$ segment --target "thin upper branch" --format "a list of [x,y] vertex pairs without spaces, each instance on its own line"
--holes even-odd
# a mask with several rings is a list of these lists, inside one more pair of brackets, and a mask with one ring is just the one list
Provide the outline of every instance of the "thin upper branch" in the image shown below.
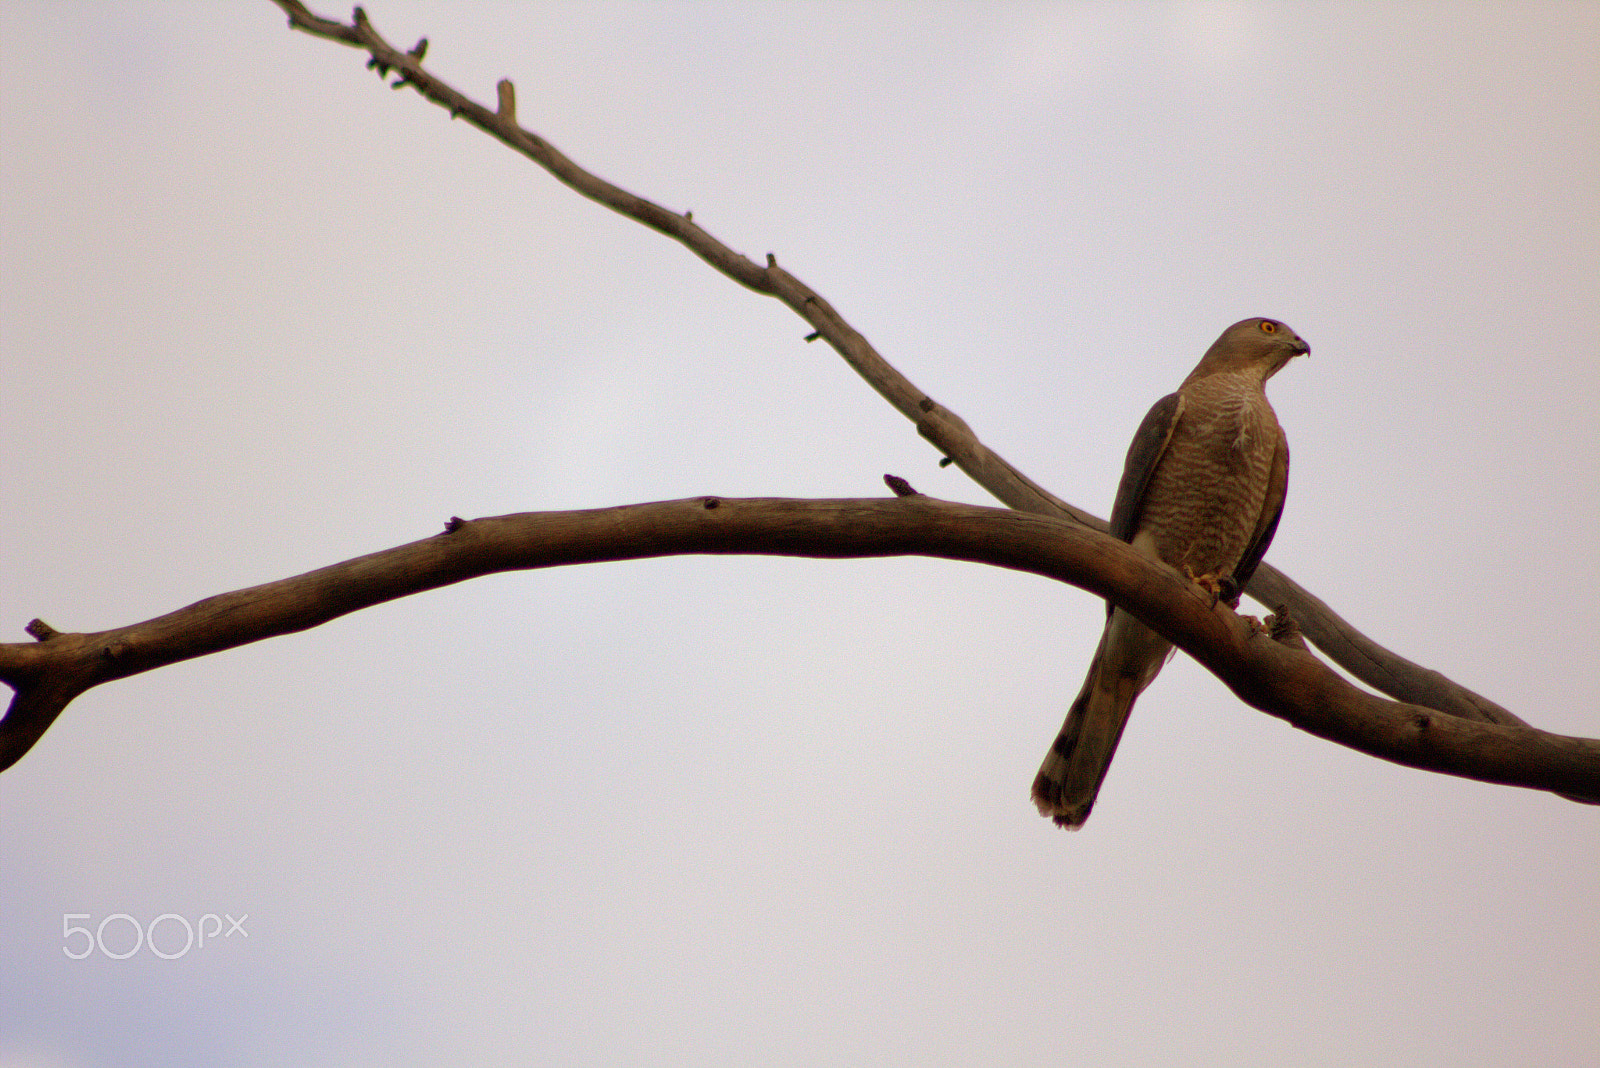
[[[985,445],[962,418],[924,393],[880,355],[827,301],[776,262],[770,253],[763,267],[717,240],[690,218],[633,194],[583,169],[545,140],[517,123],[514,89],[508,79],[499,82],[497,110],[491,111],[423,70],[420,53],[425,41],[410,53],[393,48],[375,30],[359,6],[350,25],[314,16],[299,0],[273,0],[289,14],[291,27],[367,51],[379,73],[397,72],[396,88],[406,85],[533,160],[575,191],[674,239],[734,281],[785,302],[873,388],[916,425],[918,432],[995,498],[1015,510],[1069,519],[1098,531],[1106,530],[1106,522],[1050,493]],[[1471,720],[1522,726],[1522,720],[1496,703],[1383,647],[1357,630],[1319,598],[1267,563],[1262,563],[1245,592],[1274,611],[1287,607],[1308,639],[1354,677],[1398,699]]]
[[1278,628],[1282,641],[1266,636],[1176,572],[1108,536],[1067,521],[1017,511],[951,503],[914,493],[892,499],[807,501],[708,497],[599,509],[451,521],[440,535],[249,589],[218,595],[149,621],[95,634],[69,634],[40,625],[35,643],[0,644],[0,678],[18,692],[0,727],[0,770],[10,766],[30,748],[72,699],[94,686],[188,659],[308,628],[384,601],[498,572],[594,562],[688,554],[761,554],[824,558],[922,555],[1010,568],[1070,583],[1126,606],[1222,679],[1241,699],[1312,733],[1396,763],[1490,782],[1600,797],[1600,740],[1570,738],[1519,726],[1473,722],[1373,696],[1345,682],[1295,640],[1291,628]]

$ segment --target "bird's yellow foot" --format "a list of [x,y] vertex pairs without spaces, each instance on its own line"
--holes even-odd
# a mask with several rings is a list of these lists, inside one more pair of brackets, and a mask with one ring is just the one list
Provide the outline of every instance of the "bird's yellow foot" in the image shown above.
[[1201,588],[1211,595],[1212,603],[1215,604],[1222,596],[1224,589],[1225,578],[1214,573],[1196,575],[1186,563],[1183,569],[1188,578]]
[[1241,589],[1231,574],[1207,573],[1198,575],[1185,563],[1183,570],[1187,577],[1211,596],[1213,606],[1220,601],[1236,610],[1240,602]]

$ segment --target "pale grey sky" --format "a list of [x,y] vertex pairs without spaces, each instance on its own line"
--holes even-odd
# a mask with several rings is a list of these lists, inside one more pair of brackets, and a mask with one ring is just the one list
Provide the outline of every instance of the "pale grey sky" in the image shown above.
[[[1315,739],[1248,708],[1181,656],[1141,701],[1088,829],[1068,836],[1034,814],[1027,787],[1093,652],[1102,610],[1089,595],[1030,577],[949,562],[682,558],[492,577],[364,612],[315,630],[111,684],[82,697],[0,785],[0,1064],[8,1068],[223,1065],[1579,1065],[1600,1056],[1600,809],[1388,765]],[[1286,319],[1315,349],[1271,383],[1296,458],[1287,511],[1270,559],[1380,640],[1557,732],[1600,736],[1596,537],[1600,522],[1600,9],[1592,4],[433,4],[372,0],[370,17],[397,44],[430,37],[429,66],[482,101],[512,76],[523,122],[599,173],[695,219],[752,258],[773,250],[909,375],[1038,481],[1103,515],[1137,420],[1229,322],[1257,313]],[[13,641],[35,615],[64,630],[99,630],[436,532],[449,517],[719,495],[878,496],[887,470],[938,496],[987,501],[778,304],[740,289],[667,240],[578,197],[499,144],[364,70],[358,52],[290,32],[272,4],[27,4],[0,2],[0,629]],[[62,926],[167,915],[247,915],[247,931],[176,957],[66,958]]]

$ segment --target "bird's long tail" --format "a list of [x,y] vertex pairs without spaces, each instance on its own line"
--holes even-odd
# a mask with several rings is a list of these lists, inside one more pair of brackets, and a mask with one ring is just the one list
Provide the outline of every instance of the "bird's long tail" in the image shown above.
[[[1052,817],[1056,825],[1077,830],[1088,817],[1137,697],[1156,675],[1171,649],[1160,637],[1129,617],[1109,621],[1083,686],[1039,770],[1032,787],[1032,797],[1042,816]],[[1122,652],[1108,657],[1108,645]]]

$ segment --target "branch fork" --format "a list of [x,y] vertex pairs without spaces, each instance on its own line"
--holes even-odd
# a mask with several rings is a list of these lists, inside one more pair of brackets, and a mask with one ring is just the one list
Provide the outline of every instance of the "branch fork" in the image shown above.
[[[375,603],[498,571],[685,553],[752,553],[828,557],[921,554],[1032,571],[1097,593],[1128,609],[1205,665],[1248,703],[1317,735],[1401,764],[1489,781],[1554,791],[1576,800],[1600,804],[1600,741],[1538,732],[1501,706],[1380,646],[1354,628],[1317,597],[1263,562],[1245,592],[1275,609],[1264,631],[1202,597],[1179,572],[1146,559],[1105,534],[1105,522],[1051,494],[983,444],[964,420],[926,395],[888,363],[832,306],[768,255],[762,267],[710,236],[688,212],[676,213],[596,177],[518,123],[513,83],[502,78],[493,112],[423,71],[426,37],[404,53],[387,44],[358,6],[349,25],[313,15],[300,0],[273,0],[288,14],[290,27],[367,51],[369,67],[405,86],[525,155],[575,191],[678,241],[731,280],[784,302],[842,357],[931,444],[1010,510],[982,509],[928,498],[894,475],[885,479],[897,499],[886,501],[737,501],[716,497],[591,511],[448,520],[444,534],[258,587],[212,597],[158,619],[98,634],[65,634],[36,618],[26,628],[34,643],[0,644],[0,679],[18,691],[0,725],[0,771],[20,760],[71,700],[93,686],[186,659],[314,626]],[[1306,638],[1351,674],[1396,700],[1387,701],[1351,686],[1309,653]]]

